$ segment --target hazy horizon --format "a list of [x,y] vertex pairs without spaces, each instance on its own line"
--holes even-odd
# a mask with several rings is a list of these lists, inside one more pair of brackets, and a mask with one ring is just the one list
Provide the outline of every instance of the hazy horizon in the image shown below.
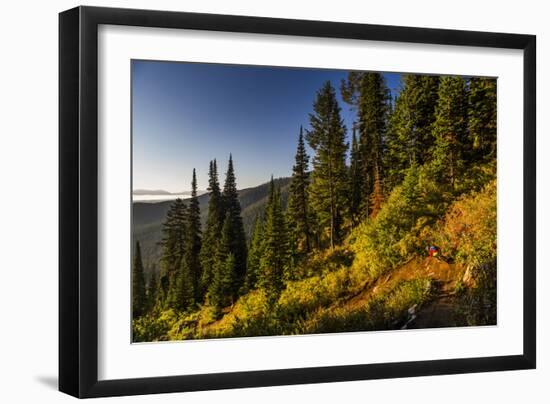
[[[138,200],[134,197],[139,196],[153,196],[164,197],[162,196],[171,197],[171,196],[178,197],[185,197],[181,199],[190,197],[191,189],[187,190],[182,190],[175,192],[168,191],[163,189],[148,189],[139,188],[131,190],[134,200]],[[264,185],[270,182],[270,179],[266,180],[257,184],[245,187],[238,187],[238,191],[246,189],[253,188]],[[204,189],[198,189],[197,192],[199,196],[203,194],[208,193],[208,190]],[[274,177],[275,180],[286,178],[290,178],[291,175],[284,177]],[[223,186],[223,182],[221,185]]]

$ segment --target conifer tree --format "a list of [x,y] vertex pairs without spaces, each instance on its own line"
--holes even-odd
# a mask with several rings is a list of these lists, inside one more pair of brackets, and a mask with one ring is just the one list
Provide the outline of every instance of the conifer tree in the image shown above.
[[247,261],[247,270],[245,284],[248,291],[256,288],[260,269],[260,261],[263,254],[263,241],[264,225],[262,220],[258,215],[255,220],[249,245]]
[[199,296],[199,284],[202,272],[201,271],[200,257],[199,257],[201,250],[201,230],[200,209],[197,194],[197,187],[196,172],[193,168],[191,199],[190,197],[187,213],[187,221],[185,243],[186,243],[185,258],[187,269],[191,277],[192,283],[192,287],[194,294],[193,298],[197,301],[203,296]]
[[157,294],[158,298],[157,300],[163,309],[168,305],[170,286],[170,278],[167,272],[164,272],[159,273],[158,285],[158,289]]
[[387,185],[391,188],[403,180],[405,170],[415,163],[421,165],[431,159],[431,151],[435,140],[432,131],[432,127],[435,117],[435,108],[438,97],[439,76],[416,75],[408,74],[402,78],[402,89],[389,116],[386,140],[387,145],[386,149]]
[[243,284],[246,272],[247,254],[247,249],[245,233],[241,213],[241,207],[239,202],[235,175],[232,156],[230,155],[222,196],[224,209],[226,216],[225,221],[229,220],[230,241],[229,250],[232,253],[235,266],[233,269],[233,293],[235,297]]
[[309,252],[311,247],[311,237],[309,213],[308,188],[308,169],[309,157],[306,152],[303,135],[302,126],[300,130],[291,183],[290,182],[288,209],[289,218],[295,231],[297,242],[302,243],[304,252]]
[[180,267],[176,275],[172,295],[171,307],[181,311],[185,311],[193,306],[195,302],[194,275],[192,272],[190,263],[188,261],[188,254],[181,260]]
[[344,100],[356,108],[358,121],[359,135],[359,146],[362,157],[362,175],[364,183],[362,199],[363,211],[365,215],[375,216],[383,200],[384,185],[383,187],[384,177],[383,166],[384,142],[389,104],[389,92],[386,86],[384,78],[380,73],[364,72],[351,72],[348,76],[347,80],[342,82],[341,91]]
[[371,216],[375,217],[380,210],[384,199],[384,192],[383,188],[382,179],[381,169],[376,168],[376,165],[373,171],[373,186],[371,195],[369,200],[371,208],[370,207],[371,212]]
[[[288,246],[286,253],[287,253],[287,264],[285,267],[283,279],[285,282],[297,280],[299,276],[296,272],[301,256],[301,252],[298,248],[298,236],[293,225],[287,209],[284,213],[284,221],[286,225],[287,246]],[[313,243],[313,234],[310,237],[310,243]]]
[[149,311],[153,310],[157,302],[159,289],[158,280],[158,276],[154,267],[153,266],[151,273],[149,281],[147,287],[147,310]]
[[468,118],[469,140],[471,151],[470,162],[488,161],[496,158],[496,151],[497,99],[497,88],[495,79],[485,78],[472,78],[469,80],[468,99]]
[[344,141],[346,129],[340,115],[340,108],[337,101],[335,91],[329,80],[317,93],[314,105],[314,113],[310,115],[310,123],[311,129],[307,133],[306,137],[310,147],[316,152],[313,161],[313,169],[311,183],[309,187],[312,207],[315,212],[319,226],[329,231],[329,243],[332,249],[338,243],[341,237],[341,228],[347,197],[347,170],[345,161],[348,144]]
[[185,232],[187,211],[187,207],[181,198],[177,198],[170,206],[166,215],[166,218],[162,227],[162,238],[161,242],[162,252],[161,261],[168,270],[170,272],[176,271],[179,266],[179,262],[183,256],[185,244]]
[[289,262],[289,252],[287,226],[281,204],[280,190],[275,188],[274,182],[272,177],[270,185],[270,193],[268,203],[266,209],[266,216],[264,230],[262,252],[262,256],[260,260],[260,270],[259,283],[261,287],[265,289],[267,295],[270,302],[274,303],[277,299],[283,287],[283,277]]
[[185,241],[187,214],[187,208],[182,199],[177,198],[170,206],[165,220],[162,227],[161,254],[161,272],[160,281],[162,288],[162,297],[168,305],[174,303],[174,290],[176,282],[176,277],[181,265],[181,262],[185,254]]
[[386,136],[386,140],[387,148],[384,157],[384,164],[387,169],[386,176],[386,184],[390,190],[403,181],[406,169],[414,163],[409,148],[409,135],[411,131],[410,125],[412,122],[408,108],[407,87],[403,82],[404,87],[400,93],[396,98],[393,110],[388,119],[388,128]]
[[221,237],[221,233],[225,215],[222,202],[222,197],[218,177],[217,165],[216,160],[210,161],[209,174],[209,185],[207,190],[209,191],[208,213],[200,255],[200,260],[202,269],[202,273],[199,291],[200,295],[204,296],[212,279],[214,268],[216,252]]
[[354,126],[353,130],[349,174],[349,210],[351,222],[353,227],[357,225],[361,216],[360,212],[361,204],[363,180],[362,173],[362,163],[361,154],[356,135],[356,130]]
[[132,311],[134,319],[139,317],[146,313],[147,301],[145,283],[144,270],[142,261],[141,250],[139,241],[136,241],[134,255],[132,277]]
[[457,76],[446,76],[441,79],[438,94],[439,96],[435,112],[435,121],[433,125],[433,135],[435,139],[433,150],[431,165],[439,180],[450,185],[453,189],[456,185],[456,181],[464,167],[463,154],[466,142],[467,126],[466,116],[467,110],[467,104],[465,80]]
[[216,251],[214,269],[211,282],[209,285],[207,298],[209,303],[216,308],[220,308],[230,304],[233,300],[234,273],[235,267],[235,257],[231,250],[233,233],[232,226],[232,221],[229,212],[228,212],[224,221],[220,243]]

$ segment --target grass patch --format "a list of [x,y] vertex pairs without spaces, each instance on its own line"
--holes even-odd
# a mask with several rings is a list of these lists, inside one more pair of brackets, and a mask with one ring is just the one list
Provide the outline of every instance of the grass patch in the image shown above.
[[318,310],[315,315],[302,323],[301,332],[306,334],[317,333],[386,330],[400,328],[409,315],[408,310],[415,305],[417,310],[423,304],[430,300],[432,285],[430,278],[419,278],[413,280],[401,281],[392,289],[374,296],[365,306],[357,309],[351,310],[344,306],[335,308]]

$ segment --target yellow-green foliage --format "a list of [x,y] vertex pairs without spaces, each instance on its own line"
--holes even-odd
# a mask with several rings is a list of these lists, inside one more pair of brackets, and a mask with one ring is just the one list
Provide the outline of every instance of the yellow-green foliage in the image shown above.
[[133,334],[132,338],[134,342],[145,342],[165,340],[168,332],[178,320],[178,315],[172,308],[164,311],[156,311],[138,319],[133,321]]
[[316,275],[321,275],[338,269],[344,266],[348,268],[353,260],[353,254],[345,244],[341,246],[337,246],[333,249],[329,249],[322,251],[318,251],[305,257],[292,270],[292,276],[289,276],[290,280],[297,280],[307,278]]
[[275,307],[270,307],[263,290],[259,289],[242,296],[225,316],[209,326],[198,326],[196,337],[203,338],[207,337],[244,336],[258,335],[289,334],[296,332],[296,321],[306,317],[313,310],[333,303],[341,297],[348,294],[353,290],[364,285],[365,278],[360,274],[355,274],[349,269],[350,253],[342,249],[335,249],[334,251],[317,254],[312,256],[307,265],[309,271],[321,273],[298,281],[288,281]]
[[418,278],[413,280],[399,282],[393,289],[375,296],[364,306],[351,310],[344,306],[319,310],[306,321],[302,323],[301,333],[307,333],[343,332],[394,329],[406,321],[409,309],[416,305],[416,309],[430,298],[431,282],[430,278]]
[[306,316],[309,312],[334,303],[343,297],[357,292],[364,288],[369,279],[368,274],[358,267],[351,267],[352,257],[346,242],[343,246],[332,251],[314,255],[308,265],[316,266],[318,274],[298,281],[288,282],[279,299],[278,304],[279,315],[287,321],[295,321]]
[[299,281],[287,283],[287,287],[282,293],[279,300],[279,305],[286,314],[292,317],[303,314],[317,307],[326,305],[335,301],[348,291],[349,283],[348,271],[347,268],[342,268],[336,271],[328,273],[324,276],[318,275]]
[[456,261],[472,267],[479,267],[496,259],[497,214],[496,207],[496,179],[485,186],[482,191],[465,196],[453,203],[442,221],[438,223],[434,230],[434,236],[441,247],[443,254],[454,258]]
[[445,187],[434,182],[427,168],[414,166],[408,170],[402,184],[394,188],[387,201],[374,219],[364,221],[352,234],[352,251],[356,254],[353,266],[364,270],[373,278],[394,267],[414,254],[422,251],[426,243],[423,237],[424,229],[434,222],[444,211],[447,204],[448,195],[444,192]]
[[479,192],[462,197],[451,205],[444,219],[435,226],[434,232],[441,247],[443,254],[452,258],[467,267],[469,272],[468,281],[470,287],[460,291],[457,310],[464,318],[467,325],[496,325],[496,274],[497,234],[496,179],[489,183]]
[[[219,337],[245,335],[249,331],[253,335],[264,335],[259,331],[254,333],[252,329],[255,323],[261,321],[270,315],[269,309],[268,300],[264,291],[260,289],[250,292],[239,299],[232,308],[230,312],[225,315],[218,321],[214,322],[210,325],[198,327],[196,337],[199,338],[212,338]],[[242,329],[239,334],[237,328]]]

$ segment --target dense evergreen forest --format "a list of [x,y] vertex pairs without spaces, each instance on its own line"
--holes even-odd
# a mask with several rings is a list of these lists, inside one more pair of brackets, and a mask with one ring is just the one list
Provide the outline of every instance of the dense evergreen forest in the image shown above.
[[[265,203],[255,206],[254,221],[245,232],[233,157],[229,154],[222,185],[217,160],[209,161],[208,204],[201,212],[194,169],[190,199],[172,201],[163,222],[158,261],[151,272],[144,269],[140,240],[135,237],[132,277],[133,342],[266,335],[274,335],[496,324],[496,79],[450,76],[402,75],[401,91],[393,98],[381,73],[350,72],[337,89],[328,81],[317,91],[308,122],[296,129],[296,154],[289,183],[270,179]],[[356,117],[353,127],[347,129],[341,116],[342,108],[352,108]],[[337,90],[347,105],[338,104]],[[280,184],[287,184],[283,199]]]

